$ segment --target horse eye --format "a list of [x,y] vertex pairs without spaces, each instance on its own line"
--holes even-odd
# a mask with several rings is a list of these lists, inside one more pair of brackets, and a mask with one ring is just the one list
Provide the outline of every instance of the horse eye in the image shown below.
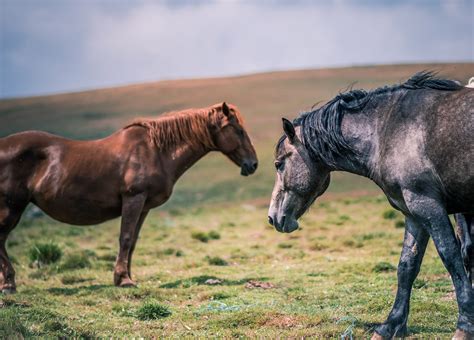
[[277,171],[282,170],[283,168],[283,162],[277,161],[275,161],[275,167]]
[[244,136],[244,130],[242,129],[238,129],[238,132],[239,136],[242,136],[240,137]]

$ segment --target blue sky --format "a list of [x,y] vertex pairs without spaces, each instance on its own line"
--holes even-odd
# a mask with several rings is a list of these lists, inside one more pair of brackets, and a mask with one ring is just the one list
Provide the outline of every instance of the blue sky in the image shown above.
[[474,61],[474,1],[464,0],[389,1],[385,0],[271,1],[156,1],[68,0],[0,0],[0,94],[1,98],[74,91],[155,80],[233,75],[274,70],[278,70],[392,63],[463,61]]

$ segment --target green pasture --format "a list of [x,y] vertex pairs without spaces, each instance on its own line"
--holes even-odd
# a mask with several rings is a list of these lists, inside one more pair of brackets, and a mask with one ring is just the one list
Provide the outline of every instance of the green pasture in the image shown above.
[[[337,338],[370,337],[374,324],[383,322],[391,308],[396,292],[396,268],[403,238],[403,217],[389,206],[380,189],[363,177],[334,172],[329,190],[301,220],[301,229],[291,234],[279,234],[267,224],[267,209],[274,181],[273,147],[281,133],[281,116],[293,117],[320,100],[328,100],[355,81],[354,87],[369,88],[402,81],[415,72],[424,69],[433,69],[465,82],[474,64],[448,64],[444,65],[408,65],[283,72],[231,78],[161,82],[72,94],[6,100],[0,101],[0,137],[25,129],[40,129],[80,139],[103,137],[137,116],[148,116],[175,109],[205,106],[225,100],[237,105],[241,110],[257,150],[260,162],[256,175],[241,178],[238,168],[219,154],[210,154],[185,174],[176,186],[172,198],[163,206],[153,210],[144,224],[133,259],[132,276],[139,283],[137,288],[121,289],[113,286],[113,266],[118,249],[119,219],[95,226],[77,227],[56,222],[46,216],[34,217],[27,213],[9,238],[7,246],[17,273],[18,294],[0,297],[0,338],[43,337],[292,337]],[[457,316],[457,308],[451,280],[430,242],[420,274],[414,285],[409,326],[410,337],[449,337],[454,333]]]

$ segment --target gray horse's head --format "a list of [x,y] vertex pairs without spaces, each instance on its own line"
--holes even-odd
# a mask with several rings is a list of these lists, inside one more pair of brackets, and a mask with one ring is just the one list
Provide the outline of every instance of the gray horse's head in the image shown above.
[[275,158],[276,178],[268,214],[269,223],[273,225],[280,232],[285,232],[290,233],[298,228],[298,224],[297,220],[310,206],[315,200],[319,196],[327,189],[330,181],[329,169],[325,166],[311,159],[310,155],[302,141],[299,127],[295,127],[289,120],[283,118],[283,129],[285,134],[280,140],[276,148]]

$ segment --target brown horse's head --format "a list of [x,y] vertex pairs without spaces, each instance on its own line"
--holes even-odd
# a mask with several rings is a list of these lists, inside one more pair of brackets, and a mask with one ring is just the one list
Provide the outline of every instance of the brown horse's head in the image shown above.
[[220,110],[222,113],[221,122],[218,128],[217,126],[213,132],[213,136],[214,142],[218,150],[225,154],[228,158],[241,168],[241,175],[246,176],[254,173],[257,169],[258,163],[256,152],[246,131],[243,126],[243,122],[239,110],[233,105],[228,105],[224,102]]

